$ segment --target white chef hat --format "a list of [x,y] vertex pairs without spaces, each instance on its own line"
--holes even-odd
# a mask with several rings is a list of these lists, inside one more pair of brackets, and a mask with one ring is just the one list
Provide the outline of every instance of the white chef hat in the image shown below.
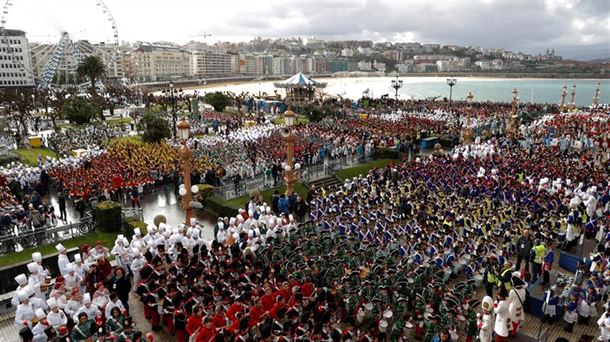
[[75,254],[74,257],[74,261],[77,262],[82,262],[82,258],[80,254]]
[[41,262],[42,260],[42,256],[40,252],[36,252],[32,253],[32,260],[36,262]]
[[66,265],[65,270],[67,273],[71,273],[71,272],[75,271],[74,267],[72,263],[70,263]]
[[26,285],[28,283],[27,278],[25,274],[19,274],[14,278],[16,282],[20,285]]
[[21,290],[23,291],[19,291],[17,295],[20,302],[23,302],[29,298],[28,294],[25,291]]
[[47,304],[49,307],[50,308],[56,307],[58,306],[57,302],[55,298],[52,297],[47,300]]
[[58,243],[55,247],[57,251],[61,253],[62,252],[66,250],[64,246],[60,243]]
[[87,304],[91,303],[91,297],[89,293],[86,293],[83,295],[82,304]]
[[38,266],[39,265],[35,262],[31,262],[27,264],[28,271],[31,273],[34,273],[39,271]]
[[139,236],[141,236],[141,233],[140,228],[136,227],[135,229],[134,227],[134,235]]
[[218,222],[218,225],[219,229],[224,229],[224,223],[222,222]]
[[190,221],[191,226],[195,226],[197,223],[197,219],[195,218],[191,218]]
[[37,310],[36,308],[35,314],[38,319],[41,320],[47,317],[43,309],[42,308],[38,308]]

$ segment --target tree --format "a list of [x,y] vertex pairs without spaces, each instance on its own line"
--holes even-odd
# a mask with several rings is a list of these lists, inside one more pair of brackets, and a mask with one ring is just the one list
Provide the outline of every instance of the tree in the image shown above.
[[64,116],[63,108],[65,103],[70,96],[74,96],[77,92],[75,87],[70,87],[63,89],[56,89],[52,91],[42,91],[39,96],[44,107],[46,117],[51,120],[54,130],[57,131],[58,129],[56,122],[58,119],[62,119]]
[[158,115],[148,112],[141,119],[138,124],[138,130],[144,131],[142,138],[143,142],[157,143],[167,138],[171,137],[170,129],[167,120],[163,119]]
[[321,108],[317,106],[310,104],[306,104],[300,107],[300,114],[308,117],[310,122],[319,122],[325,117],[332,114],[331,108]]
[[215,111],[222,112],[231,102],[230,97],[220,92],[214,92],[212,93],[207,93],[205,96],[205,102],[213,106]]
[[28,135],[28,123],[31,118],[31,114],[30,112],[33,108],[33,101],[31,96],[32,92],[31,89],[23,88],[18,88],[14,89],[4,89],[0,94],[0,103],[4,103],[7,118],[13,121],[17,131],[17,140],[19,146],[25,141],[22,139]]
[[76,70],[78,77],[82,79],[88,79],[90,82],[90,91],[92,96],[97,96],[96,87],[96,81],[103,78],[106,72],[106,67],[100,57],[93,55],[91,55],[86,57],[78,66]]
[[233,99],[235,107],[237,107],[238,113],[242,114],[241,109],[242,111],[242,105],[245,99],[249,94],[248,92],[241,92],[240,94],[236,94],[231,92],[228,92],[228,95]]
[[96,115],[100,111],[97,105],[91,101],[83,97],[75,96],[70,96],[64,103],[62,109],[63,115],[71,122],[77,124],[82,124],[89,123]]

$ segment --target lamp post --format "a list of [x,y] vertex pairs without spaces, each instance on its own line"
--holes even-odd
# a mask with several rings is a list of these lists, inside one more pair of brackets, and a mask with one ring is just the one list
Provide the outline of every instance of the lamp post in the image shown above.
[[397,74],[396,79],[395,79],[391,81],[391,85],[392,87],[395,91],[395,106],[394,104],[395,110],[396,110],[398,102],[398,90],[402,88],[403,86],[403,81],[401,80],[399,80],[399,76]]
[[162,93],[166,99],[168,99],[171,104],[172,108],[172,112],[173,140],[176,141],[177,117],[177,106],[178,100],[182,98],[183,92],[182,88],[176,89],[174,87],[174,82],[170,80],[169,84],[169,88],[162,90]]
[[449,101],[449,105],[450,111],[452,114],[452,87],[456,85],[457,81],[455,78],[447,78],[447,84],[450,88]]
[[511,116],[510,129],[509,135],[514,139],[516,139],[518,135],[517,118],[518,118],[517,113],[518,104],[519,104],[518,92],[516,88],[515,87],[512,91],[513,96]]
[[472,103],[474,96],[472,92],[468,92],[467,97],[467,104],[468,102],[467,111],[467,120],[463,135],[463,140],[465,144],[469,144],[472,143],[473,139],[473,134],[471,126],[472,104]]
[[294,191],[294,187],[298,180],[300,175],[299,174],[301,166],[299,163],[294,164],[293,161],[294,144],[296,140],[296,136],[290,127],[294,125],[295,119],[295,114],[290,107],[284,112],[285,123],[286,127],[282,128],[281,133],[283,139],[286,145],[287,150],[286,151],[287,159],[282,165],[284,172],[284,178],[286,185],[286,196],[289,196]]
[[567,87],[564,83],[563,89],[562,87],[562,92],[561,97],[562,97],[560,110],[562,114],[565,110],[565,98],[567,95]]
[[593,109],[597,108],[599,104],[600,83],[601,82],[599,82],[596,84],[595,95],[593,98],[593,102],[592,105]]
[[572,87],[571,98],[570,106],[572,111],[575,109],[575,105],[574,100],[576,93],[576,84],[574,83]]
[[187,142],[189,138],[190,125],[187,119],[182,119],[177,125],[177,133],[182,141],[183,145],[181,149],[182,161],[182,168],[184,183],[184,188],[180,189],[179,192],[182,197],[182,206],[185,213],[185,224],[189,226],[192,215],[191,200],[192,200],[191,179],[190,175],[191,173],[191,160],[192,152],[188,147]]

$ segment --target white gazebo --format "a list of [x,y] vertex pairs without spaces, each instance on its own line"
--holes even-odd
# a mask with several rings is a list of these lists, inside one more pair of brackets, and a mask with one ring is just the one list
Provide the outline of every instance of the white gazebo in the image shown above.
[[314,100],[316,90],[325,88],[327,84],[323,82],[319,82],[306,75],[301,72],[299,72],[285,81],[273,83],[275,87],[285,89],[286,93],[286,97],[284,100],[288,103],[298,105]]

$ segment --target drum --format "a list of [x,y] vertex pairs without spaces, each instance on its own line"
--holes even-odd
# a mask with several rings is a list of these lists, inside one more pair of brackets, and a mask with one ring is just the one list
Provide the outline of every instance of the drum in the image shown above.
[[481,285],[483,281],[483,276],[484,275],[478,274],[474,276],[474,280],[475,280],[474,286],[475,288],[479,288]]
[[561,232],[559,233],[558,234],[558,239],[559,243],[561,243],[565,242],[566,238],[566,234],[565,232]]
[[452,273],[452,270],[448,268],[444,270],[443,275],[443,283],[445,283],[449,280]]

